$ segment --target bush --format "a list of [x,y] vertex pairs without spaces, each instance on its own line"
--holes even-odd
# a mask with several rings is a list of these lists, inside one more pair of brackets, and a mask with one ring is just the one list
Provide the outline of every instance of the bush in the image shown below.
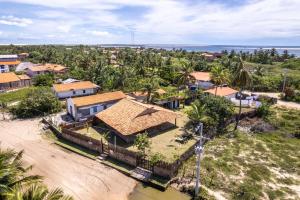
[[28,118],[37,116],[41,116],[61,111],[61,105],[60,101],[56,99],[56,98],[49,88],[43,88],[39,87],[30,90],[27,95],[16,107],[12,107],[10,110],[12,114],[19,118]]
[[54,82],[54,76],[51,74],[41,74],[43,75],[39,75],[35,77],[34,76],[33,82],[35,86],[46,86],[51,87]]
[[260,117],[264,118],[266,117],[271,113],[270,108],[270,104],[266,102],[262,101],[261,107],[260,105],[257,109],[257,116]]

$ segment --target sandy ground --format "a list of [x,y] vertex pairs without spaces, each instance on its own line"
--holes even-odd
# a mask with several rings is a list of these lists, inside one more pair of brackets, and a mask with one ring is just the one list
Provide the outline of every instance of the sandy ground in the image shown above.
[[34,166],[32,173],[44,176],[45,183],[51,188],[56,187],[60,187],[68,194],[72,195],[75,199],[88,200],[104,200],[108,199],[113,200],[121,200],[126,199],[129,194],[134,188],[136,184],[136,181],[128,177],[113,169],[107,167],[97,162],[70,152],[61,148],[42,137],[39,133],[42,126],[38,119],[30,120],[7,120],[3,121],[0,116],[0,136],[1,148],[12,148],[18,151],[24,149],[24,163],[28,165],[33,164]]

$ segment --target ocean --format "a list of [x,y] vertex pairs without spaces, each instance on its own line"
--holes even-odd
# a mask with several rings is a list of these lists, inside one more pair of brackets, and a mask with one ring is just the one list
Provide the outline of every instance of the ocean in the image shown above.
[[183,49],[187,51],[216,52],[220,52],[226,50],[229,52],[234,49],[237,52],[243,51],[244,52],[252,52],[255,50],[263,49],[265,50],[274,48],[279,52],[277,53],[282,54],[284,50],[288,50],[289,54],[293,54],[298,57],[300,57],[300,46],[247,46],[227,45],[209,45],[203,46],[183,45],[163,45],[157,44],[159,45],[141,45],[147,48],[168,49],[166,50],[179,49]]

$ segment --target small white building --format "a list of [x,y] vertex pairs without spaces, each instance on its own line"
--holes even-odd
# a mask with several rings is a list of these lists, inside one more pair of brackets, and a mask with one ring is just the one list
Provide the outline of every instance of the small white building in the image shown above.
[[194,82],[190,85],[190,89],[193,90],[195,90],[199,88],[204,89],[209,89],[213,87],[214,87],[214,85],[211,81],[210,74],[209,72],[192,72],[190,75],[194,78]]
[[93,116],[98,113],[108,108],[120,100],[126,98],[126,95],[121,91],[118,91],[114,92],[110,92],[99,94],[82,97],[72,98],[68,98],[66,103],[67,109],[68,114],[69,114],[77,121]]
[[6,73],[10,71],[15,69],[15,67],[21,62],[18,59],[18,55],[0,55],[0,73]]
[[89,81],[81,81],[79,82],[75,82],[63,84],[53,84],[53,85],[52,89],[56,96],[58,98],[63,99],[61,98],[66,98],[82,96],[92,95],[97,93],[99,89],[99,86]]

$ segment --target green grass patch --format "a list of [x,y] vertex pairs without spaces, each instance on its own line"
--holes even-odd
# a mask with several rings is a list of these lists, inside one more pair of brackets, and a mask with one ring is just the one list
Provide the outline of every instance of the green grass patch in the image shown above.
[[25,98],[28,93],[32,88],[33,87],[27,87],[29,88],[24,88],[9,92],[4,93],[0,93],[0,102],[9,103],[10,103],[22,100],[24,98]]

